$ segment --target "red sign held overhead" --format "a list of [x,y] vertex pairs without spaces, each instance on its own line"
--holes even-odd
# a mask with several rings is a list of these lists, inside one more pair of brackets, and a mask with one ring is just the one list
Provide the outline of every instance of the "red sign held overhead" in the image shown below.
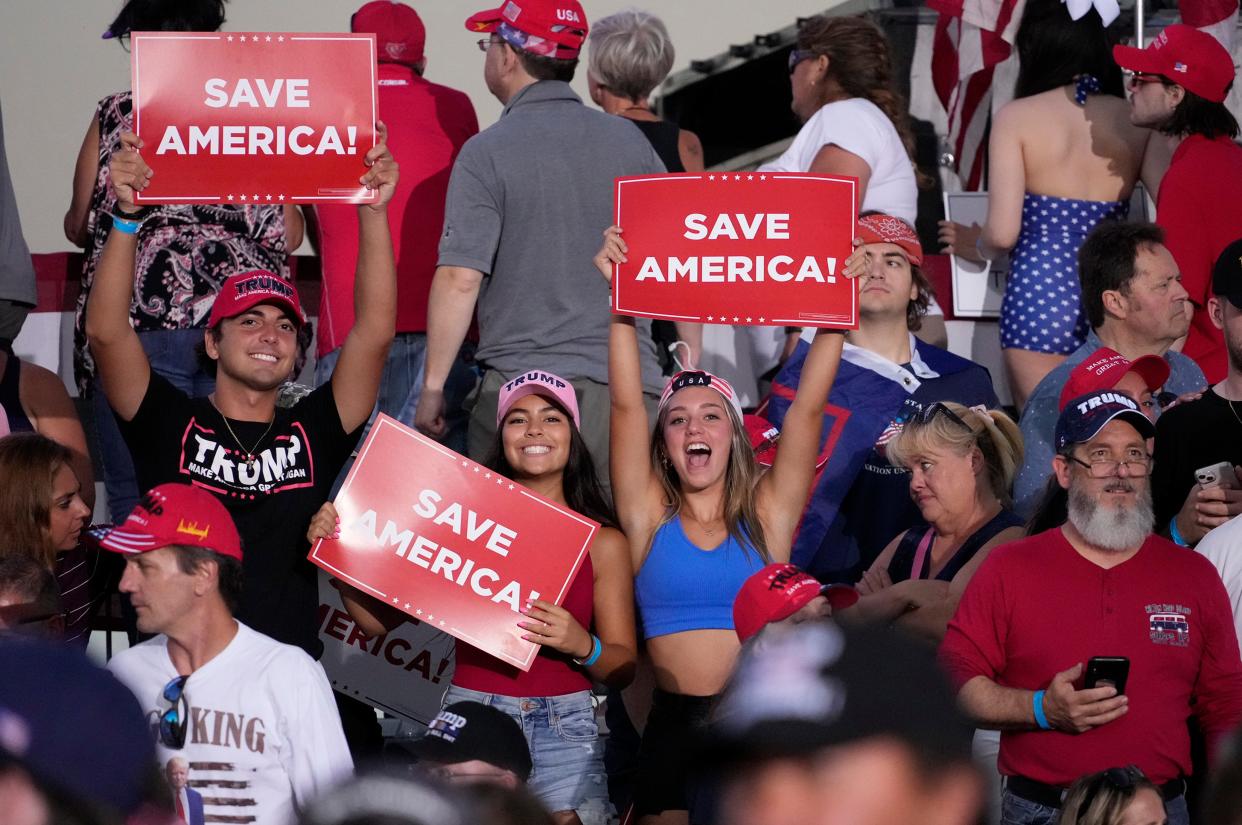
[[382,414],[376,421],[335,501],[341,524],[341,538],[317,542],[309,559],[330,573],[415,617],[430,627],[450,634],[526,671],[540,647],[522,639],[519,611],[536,598],[561,604],[590,547],[599,525],[461,456]]
[[785,325],[858,328],[857,286],[841,274],[855,232],[857,179],[819,175],[747,172],[619,178],[616,182],[616,222],[623,228],[629,261],[616,266],[613,281],[613,311],[623,314],[685,321],[748,325]]
[[376,96],[375,37],[369,34],[229,33],[134,32],[131,37],[134,129],[144,142],[142,155],[155,173],[148,187],[136,197],[139,203],[225,203],[239,205],[321,202],[373,202],[379,196],[359,184],[366,152],[375,145]]

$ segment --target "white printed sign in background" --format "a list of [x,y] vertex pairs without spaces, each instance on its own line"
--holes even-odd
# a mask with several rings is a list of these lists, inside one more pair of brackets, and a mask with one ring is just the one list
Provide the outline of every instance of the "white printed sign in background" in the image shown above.
[[346,612],[338,591],[328,583],[328,576],[321,571],[319,581],[319,635],[325,647],[321,662],[335,690],[365,702],[382,711],[426,724],[438,713],[442,697],[453,675],[455,639],[412,619],[390,633],[374,638],[365,636]]

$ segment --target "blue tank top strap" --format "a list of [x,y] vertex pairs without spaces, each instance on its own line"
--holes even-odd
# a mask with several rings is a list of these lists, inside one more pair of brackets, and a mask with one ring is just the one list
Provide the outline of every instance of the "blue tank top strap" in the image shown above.
[[646,558],[635,580],[635,593],[644,639],[685,631],[708,629],[733,629],[733,602],[746,579],[765,565],[765,561],[749,542],[738,542],[731,534],[716,548],[706,550],[693,544],[685,534],[680,517],[676,516],[657,529]]

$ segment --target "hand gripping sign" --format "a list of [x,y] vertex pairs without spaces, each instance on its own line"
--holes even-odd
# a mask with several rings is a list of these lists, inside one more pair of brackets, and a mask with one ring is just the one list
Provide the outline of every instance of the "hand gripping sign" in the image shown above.
[[376,98],[375,39],[371,34],[216,33],[135,32],[132,36],[132,79],[135,132],[144,140],[142,155],[155,173],[149,186],[136,196],[138,203],[228,203],[238,205],[320,202],[373,202],[379,195],[359,184],[365,154],[375,143]]
[[528,670],[540,646],[523,640],[519,611],[537,598],[561,604],[587,553],[599,525],[461,456],[382,414],[376,421],[335,501],[341,524],[339,540],[321,540],[311,549],[310,560],[334,575],[418,619],[429,627],[451,634],[516,667]]
[[629,249],[627,262],[616,266],[613,282],[613,310],[621,314],[696,322],[750,325],[787,325],[857,329],[857,288],[842,273],[854,234],[857,179],[819,175],[748,172],[618,178],[615,185],[616,217]]

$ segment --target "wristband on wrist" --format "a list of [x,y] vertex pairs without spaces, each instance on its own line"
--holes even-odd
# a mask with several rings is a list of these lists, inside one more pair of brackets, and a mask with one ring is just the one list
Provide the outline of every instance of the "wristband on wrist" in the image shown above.
[[1168,530],[1171,540],[1178,545],[1184,547],[1189,547],[1190,545],[1188,541],[1181,535],[1176,522],[1176,515],[1170,522]]
[[602,642],[596,635],[591,634],[592,647],[590,653],[583,659],[573,658],[575,663],[584,667],[589,667],[595,664],[602,654]]
[[981,245],[982,241],[982,235],[976,238],[975,246],[975,250],[979,257],[990,264],[991,260],[983,251]]
[[1043,706],[1043,702],[1046,690],[1039,690],[1034,692],[1033,697],[1033,710],[1035,721],[1042,730],[1051,730],[1052,728],[1046,717]]
[[140,219],[136,219],[122,214],[112,214],[112,227],[123,234],[132,235],[136,235],[144,222]]

